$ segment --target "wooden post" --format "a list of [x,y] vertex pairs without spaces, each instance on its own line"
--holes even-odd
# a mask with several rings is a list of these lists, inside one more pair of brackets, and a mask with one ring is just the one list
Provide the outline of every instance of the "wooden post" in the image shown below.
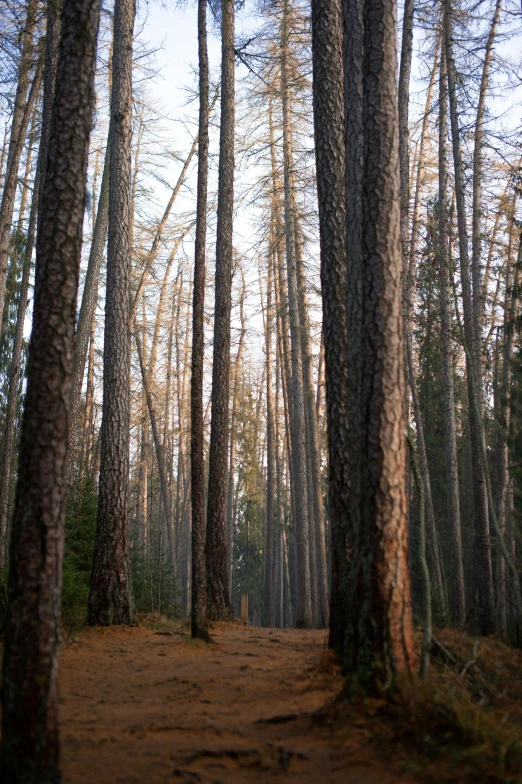
[[241,621],[246,625],[248,625],[248,593],[244,594],[241,594]]

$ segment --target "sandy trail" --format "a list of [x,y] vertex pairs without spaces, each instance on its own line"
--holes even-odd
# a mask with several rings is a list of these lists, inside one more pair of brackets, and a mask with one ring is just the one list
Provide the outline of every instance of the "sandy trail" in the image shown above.
[[185,632],[158,633],[146,628],[87,629],[62,649],[61,688],[62,761],[65,783],[121,784],[152,784],[168,782],[230,784],[279,780],[299,783],[388,784],[408,779],[391,775],[372,747],[370,739],[354,739],[353,732],[319,724],[311,715],[341,690],[340,676],[317,672],[317,665],[325,640],[325,632],[247,628],[231,624],[212,630],[215,646],[192,641]]

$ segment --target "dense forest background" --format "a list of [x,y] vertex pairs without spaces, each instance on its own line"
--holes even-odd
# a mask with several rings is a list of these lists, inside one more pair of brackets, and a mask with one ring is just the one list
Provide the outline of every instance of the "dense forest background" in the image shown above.
[[[420,498],[424,499],[433,614],[436,622],[516,637],[517,599],[512,567],[520,571],[521,478],[519,317],[520,235],[520,10],[515,3],[454,2],[450,95],[440,73],[447,67],[439,5],[415,5],[412,74],[409,92],[409,193],[403,289],[408,387],[408,425],[421,484],[409,470],[409,534],[414,606],[421,607],[422,569],[418,556]],[[241,593],[250,593],[251,622],[291,626],[295,619],[297,563],[301,557],[294,522],[306,504],[310,531],[309,574],[314,625],[326,623],[329,522],[327,496],[324,367],[321,324],[318,223],[313,130],[310,9],[305,2],[247,3],[237,10],[234,231],[227,507],[228,572],[232,604],[238,614]],[[175,45],[195,33],[194,11],[139,5],[134,44],[131,197],[131,260],[132,326],[130,421],[129,549],[136,610],[188,616],[191,584],[190,379],[198,126],[198,82],[189,62],[172,85],[173,69],[157,70]],[[3,565],[9,540],[33,288],[34,196],[42,118],[42,43],[47,19],[40,2],[7,3],[2,11],[0,41],[2,209],[0,231],[5,287],[0,356],[0,518]],[[107,146],[113,15],[109,5],[102,11],[95,81],[95,113],[89,153],[88,200],[84,223],[78,329],[83,341],[75,378],[65,549],[63,611],[67,623],[83,622],[90,580],[96,522],[103,374],[105,239],[108,206]],[[208,470],[220,98],[219,13],[210,14],[210,168],[205,305],[205,459]],[[475,465],[472,428],[482,428],[487,466]],[[470,367],[477,376],[477,415],[474,419],[469,381]],[[158,29],[167,18],[170,24],[161,50]],[[459,255],[460,231],[466,238],[468,260]],[[455,133],[460,146],[458,171],[454,156]],[[302,445],[305,466],[295,466]],[[306,486],[297,492],[302,467]],[[473,345],[465,333],[472,320]],[[287,245],[290,225],[294,247]]]

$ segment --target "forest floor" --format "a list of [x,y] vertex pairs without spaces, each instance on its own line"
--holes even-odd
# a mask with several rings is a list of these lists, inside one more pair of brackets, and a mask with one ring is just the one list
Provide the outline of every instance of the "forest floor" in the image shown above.
[[[497,676],[495,687],[505,703],[500,712],[484,719],[484,709],[476,706],[470,690],[479,689],[479,703],[487,690],[469,665],[463,679],[458,672],[445,680],[445,691],[419,695],[418,688],[391,710],[383,700],[348,701],[341,696],[344,682],[325,648],[326,632],[269,629],[217,623],[211,631],[214,645],[191,640],[186,626],[159,619],[145,619],[140,628],[88,628],[70,635],[61,651],[61,695],[62,757],[64,784],[152,784],[168,782],[243,784],[274,781],[334,784],[386,784],[424,782],[518,782],[519,745],[517,740],[522,708],[520,699],[522,655],[497,641],[484,643],[486,668],[504,660],[503,685]],[[444,642],[459,662],[472,658],[473,639],[447,631]],[[457,682],[465,680],[468,697],[453,704]],[[438,673],[456,670],[449,662],[438,664]],[[496,730],[499,722],[512,728]],[[506,692],[510,683],[515,699]]]

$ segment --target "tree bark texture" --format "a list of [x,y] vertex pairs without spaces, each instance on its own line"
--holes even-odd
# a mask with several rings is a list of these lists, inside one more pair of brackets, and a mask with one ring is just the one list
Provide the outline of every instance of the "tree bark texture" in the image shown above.
[[19,469],[14,511],[2,683],[2,740],[0,750],[0,779],[7,784],[56,784],[60,782],[58,720],[58,656],[60,641],[61,590],[64,523],[64,488],[70,415],[74,330],[85,199],[89,139],[92,121],[93,89],[100,2],[95,0],[64,0],[57,84],[51,125],[48,157],[43,187],[37,243],[35,293],[32,333],[30,342],[25,409],[23,417]]
[[116,0],[114,19],[114,44],[110,128],[109,213],[104,348],[103,400],[97,524],[88,607],[88,621],[90,625],[136,624],[133,603],[127,551],[130,382],[130,332],[129,328],[131,251],[130,244],[131,200],[132,66],[132,54],[135,0]]
[[[339,5],[316,0],[313,9],[314,84],[318,185],[320,209],[326,376],[330,465],[339,474],[330,490],[332,517],[332,589],[330,645],[339,652],[345,670],[351,674],[354,683],[370,691],[387,687],[399,673],[411,674],[414,666],[412,614],[407,557],[406,461],[404,427],[404,359],[401,314],[402,284],[401,275],[399,154],[395,47],[396,43],[395,4],[392,0],[347,0],[344,4],[345,141],[342,136],[342,85],[334,68],[340,62],[341,20]],[[336,180],[343,172],[343,140],[345,144],[347,224],[331,228],[334,217],[344,214],[341,197],[345,187]],[[332,339],[342,319],[349,319],[348,326]],[[346,301],[341,305],[338,292],[346,281]],[[348,236],[347,264],[343,265],[344,237]],[[341,277],[333,284],[327,279],[332,269]],[[330,76],[326,84],[318,81],[323,69]],[[326,206],[334,196],[338,200],[334,208]]]
[[208,612],[210,619],[228,618],[232,615],[227,574],[226,537],[226,515],[229,427],[230,348],[231,290],[232,283],[234,167],[235,97],[234,0],[223,0],[221,7],[222,22],[221,111],[217,226],[213,361],[212,384],[212,402],[206,538],[206,561]]
[[339,65],[343,58],[343,19],[340,3],[336,0],[315,0],[312,5],[313,85],[318,197],[319,203],[321,255],[321,278],[323,305],[323,328],[325,352],[325,379],[328,437],[328,480],[331,535],[332,581],[330,604],[330,645],[344,658],[344,626],[348,616],[347,595],[347,558],[349,547],[347,522],[349,506],[350,461],[347,454],[349,439],[347,406],[349,382],[349,370],[347,362],[347,342],[348,338],[346,302],[347,271],[346,254],[345,138],[344,129],[345,113],[343,72]]

